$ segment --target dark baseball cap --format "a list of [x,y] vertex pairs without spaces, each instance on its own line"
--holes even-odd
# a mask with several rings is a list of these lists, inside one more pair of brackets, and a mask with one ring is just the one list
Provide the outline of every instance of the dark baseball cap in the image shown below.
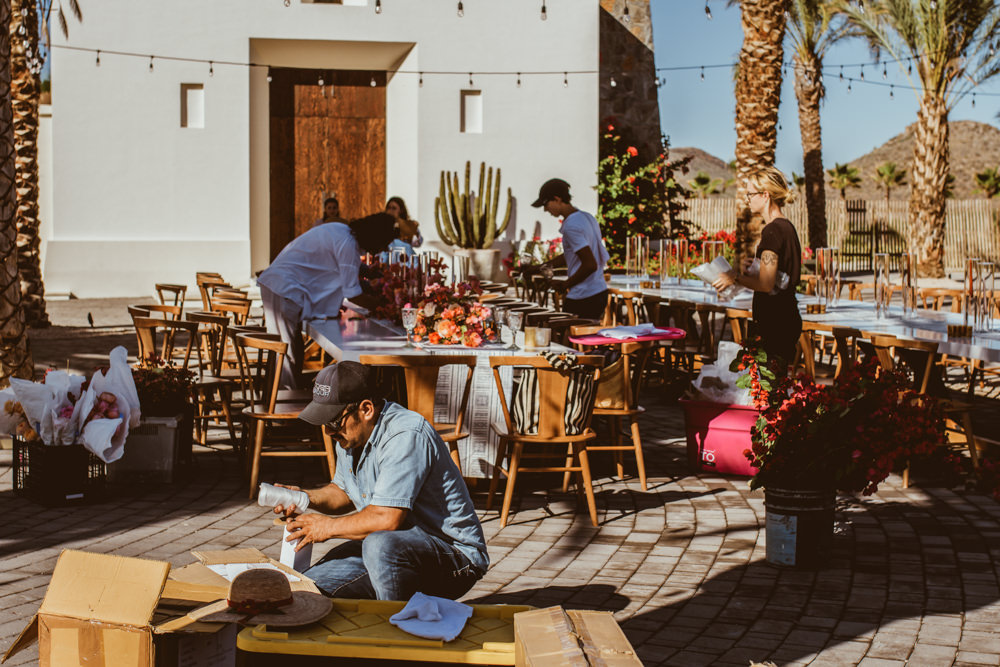
[[540,188],[538,198],[530,205],[533,207],[540,207],[557,195],[565,203],[569,200],[569,185],[565,180],[554,178],[545,182]]
[[350,404],[374,398],[374,382],[370,368],[357,362],[343,361],[323,368],[317,375],[314,384],[312,401],[301,411],[299,418],[311,424],[322,425],[335,421]]

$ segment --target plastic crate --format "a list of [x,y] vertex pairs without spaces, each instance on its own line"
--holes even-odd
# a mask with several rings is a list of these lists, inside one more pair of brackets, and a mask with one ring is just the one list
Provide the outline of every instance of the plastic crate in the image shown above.
[[177,417],[144,417],[138,426],[130,430],[125,443],[122,458],[108,465],[109,480],[114,483],[172,482],[179,457],[179,428],[182,418],[179,414]]
[[744,451],[751,448],[751,434],[759,414],[756,408],[750,406],[732,405],[702,401],[695,401],[680,399],[680,403],[684,411],[689,465],[693,471],[711,471],[720,473],[751,476],[757,473],[744,455]]
[[102,499],[106,494],[106,465],[82,445],[60,446],[48,446],[37,440],[27,441],[19,436],[13,436],[13,487],[15,494],[45,505],[61,505],[81,503]]

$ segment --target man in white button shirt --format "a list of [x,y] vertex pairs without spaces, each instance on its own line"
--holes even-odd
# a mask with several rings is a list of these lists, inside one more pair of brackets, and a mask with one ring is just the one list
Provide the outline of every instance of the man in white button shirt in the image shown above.
[[362,253],[376,254],[384,251],[393,238],[394,218],[383,212],[346,224],[337,222],[321,224],[300,235],[285,247],[273,262],[258,278],[268,331],[279,335],[289,346],[281,373],[281,386],[294,389],[300,387],[304,348],[302,333],[302,322],[311,319],[338,316],[343,299],[356,300],[363,292],[359,280]]
[[569,184],[561,179],[555,178],[543,183],[533,207],[541,207],[551,215],[562,219],[561,233],[564,253],[544,264],[553,267],[567,266],[568,271],[567,296],[563,304],[563,309],[583,318],[600,320],[606,307],[608,292],[604,272],[609,256],[603,241],[599,225],[591,214],[581,211],[572,205]]

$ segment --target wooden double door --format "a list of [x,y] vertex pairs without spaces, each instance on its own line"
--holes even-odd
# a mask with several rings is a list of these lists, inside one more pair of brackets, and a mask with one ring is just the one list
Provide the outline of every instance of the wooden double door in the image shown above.
[[312,227],[322,215],[323,201],[330,196],[338,197],[342,217],[351,220],[384,210],[386,198],[386,81],[384,73],[298,69],[274,69],[270,86],[270,255],[271,261],[294,238]]

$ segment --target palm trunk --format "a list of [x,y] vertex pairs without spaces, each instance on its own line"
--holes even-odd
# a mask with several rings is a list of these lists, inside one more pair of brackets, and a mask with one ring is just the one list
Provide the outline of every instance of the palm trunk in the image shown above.
[[21,280],[22,305],[27,325],[31,327],[46,327],[50,325],[46,310],[40,258],[39,219],[38,151],[39,100],[41,86],[40,75],[32,70],[32,62],[38,58],[38,22],[37,7],[34,0],[11,0],[12,15],[10,28],[11,46],[12,102],[16,157],[15,168],[17,199],[17,226],[18,268]]
[[821,79],[822,60],[811,53],[807,60],[797,52],[794,58],[795,68],[795,91],[798,107],[801,140],[803,152],[804,174],[804,185],[808,225],[808,243],[811,248],[827,247],[827,230],[824,176],[822,157],[822,143],[820,117],[820,101],[825,93]]
[[908,246],[915,252],[919,277],[944,277],[945,199],[948,172],[949,144],[948,109],[944,101],[929,92],[921,101],[915,134],[912,187],[909,204],[909,216],[910,220]]
[[[782,76],[783,42],[785,30],[786,0],[742,0],[740,4],[744,40],[740,52],[735,92],[736,108],[735,112],[737,179],[737,198],[745,203],[746,177],[758,168],[772,166],[774,161]],[[763,220],[758,216],[753,216],[745,205],[738,215],[736,232],[738,255],[750,256],[759,238]]]
[[10,68],[11,46],[10,32],[11,10],[10,0],[0,0],[0,382],[6,384],[9,377],[33,378],[33,369],[21,300],[20,283],[17,264],[16,196],[14,172],[15,154],[11,98],[11,72]]

